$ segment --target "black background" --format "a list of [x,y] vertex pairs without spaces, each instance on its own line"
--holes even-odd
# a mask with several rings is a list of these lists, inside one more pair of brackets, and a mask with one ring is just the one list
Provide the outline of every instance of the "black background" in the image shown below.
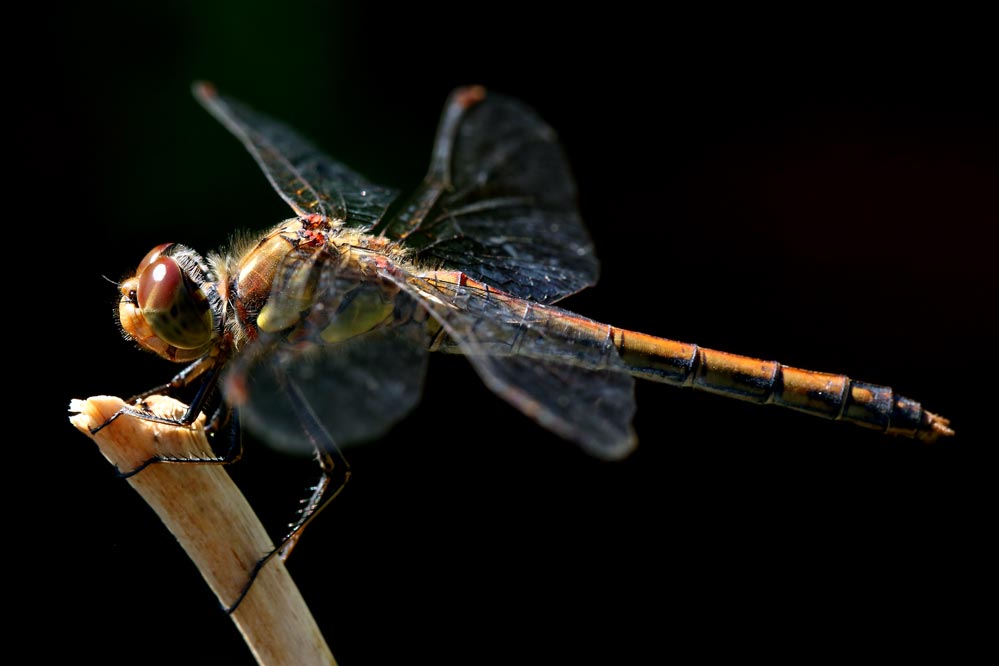
[[[15,374],[42,412],[8,468],[18,496],[8,553],[26,562],[30,594],[20,618],[52,639],[24,641],[43,658],[89,657],[108,663],[252,663],[237,633],[172,537],[89,443],[63,420],[69,398],[105,393],[127,396],[166,379],[176,369],[122,341],[112,320],[114,285],[153,245],[176,240],[206,251],[222,245],[236,228],[263,229],[290,214],[243,150],[188,94],[198,77],[288,123],[373,180],[410,188],[423,176],[440,107],[453,86],[475,82],[526,100],[557,129],[578,180],[581,205],[603,264],[600,285],[563,302],[569,309],[618,326],[893,386],[953,420],[958,438],[929,447],[793,413],[645,383],[637,386],[639,450],[624,463],[600,463],[544,431],[494,397],[461,358],[432,358],[422,405],[385,439],[348,452],[356,476],[344,494],[309,530],[289,564],[341,664],[391,663],[407,657],[468,664],[491,658],[632,663],[682,654],[851,654],[859,648],[959,651],[984,629],[967,607],[984,593],[985,507],[995,487],[981,454],[993,440],[997,278],[994,231],[999,215],[999,117],[994,96],[996,55],[974,19],[909,21],[913,17],[650,14],[638,4],[550,13],[540,5],[386,7],[373,3],[224,3],[201,9],[174,2],[153,11],[112,5],[51,11],[24,35],[8,93],[30,120],[14,129],[18,174],[7,200],[22,205],[9,246],[41,269],[16,280],[12,358],[40,359]],[[246,456],[233,474],[270,525],[281,524],[314,476],[311,465],[286,459],[248,437]]]

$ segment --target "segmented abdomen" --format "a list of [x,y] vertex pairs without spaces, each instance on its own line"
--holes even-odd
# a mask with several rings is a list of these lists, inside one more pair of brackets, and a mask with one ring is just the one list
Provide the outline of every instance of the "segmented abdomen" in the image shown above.
[[895,394],[892,388],[850,379],[846,376],[795,368],[778,363],[709,349],[612,327],[611,335],[621,357],[635,376],[680,386],[686,386],[760,404],[774,404],[830,419],[846,421],[892,434],[928,440],[953,433],[947,426],[949,421],[923,409],[919,402]]

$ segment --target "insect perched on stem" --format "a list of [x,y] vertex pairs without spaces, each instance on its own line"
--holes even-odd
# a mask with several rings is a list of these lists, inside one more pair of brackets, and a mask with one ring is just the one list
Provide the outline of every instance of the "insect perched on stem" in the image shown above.
[[[623,458],[637,445],[632,425],[635,377],[703,390],[761,404],[772,404],[924,441],[952,434],[947,421],[885,387],[602,325],[551,304],[594,283],[599,270],[594,248],[577,212],[575,187],[553,131],[523,103],[473,87],[456,89],[445,106],[426,178],[410,197],[371,182],[327,156],[285,126],[219,93],[209,84],[197,84],[195,97],[244,144],[295,215],[255,238],[238,238],[227,251],[203,256],[178,243],[158,245],[141,261],[135,275],[120,284],[119,319],[124,333],[142,347],[172,361],[190,364],[169,383],[143,394],[120,414],[186,426],[205,408],[216,384],[224,395],[210,421],[217,431],[237,413],[248,427],[278,448],[314,452],[320,464],[321,480],[277,552],[286,557],[304,527],[347,480],[350,472],[340,448],[380,436],[418,402],[429,350],[464,354],[490,389],[543,426],[604,459]],[[155,417],[140,405],[145,396],[190,386],[199,387],[186,415],[176,420]],[[190,459],[153,458],[126,475],[154,462],[223,463],[237,457],[235,445],[227,456]]]

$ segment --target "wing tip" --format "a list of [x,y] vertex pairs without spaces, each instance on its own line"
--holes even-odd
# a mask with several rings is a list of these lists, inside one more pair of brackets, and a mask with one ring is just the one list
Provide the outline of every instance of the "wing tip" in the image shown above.
[[197,80],[193,82],[191,87],[192,93],[197,99],[206,101],[216,98],[218,94],[216,87],[212,82],[204,80]]
[[609,462],[619,462],[629,457],[637,449],[638,443],[638,439],[635,433],[629,429],[627,437],[616,439],[609,443],[605,441],[595,442],[580,442],[587,453],[599,459]]
[[486,90],[484,86],[480,85],[471,85],[457,88],[453,94],[453,101],[462,108],[467,109],[479,103],[485,99],[486,95]]

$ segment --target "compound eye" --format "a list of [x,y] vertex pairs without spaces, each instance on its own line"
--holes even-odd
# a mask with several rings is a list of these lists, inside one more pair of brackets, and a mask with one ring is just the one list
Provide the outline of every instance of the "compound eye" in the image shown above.
[[174,258],[162,255],[162,250],[170,245],[162,245],[150,252],[140,265],[136,295],[137,304],[144,319],[155,334],[165,342],[179,349],[187,350],[200,348],[208,343],[212,334],[212,320],[206,296],[186,278],[181,267]]
[[155,247],[147,253],[138,266],[136,270],[136,275],[141,275],[148,265],[154,261],[165,251],[174,245],[174,243],[164,243]]

